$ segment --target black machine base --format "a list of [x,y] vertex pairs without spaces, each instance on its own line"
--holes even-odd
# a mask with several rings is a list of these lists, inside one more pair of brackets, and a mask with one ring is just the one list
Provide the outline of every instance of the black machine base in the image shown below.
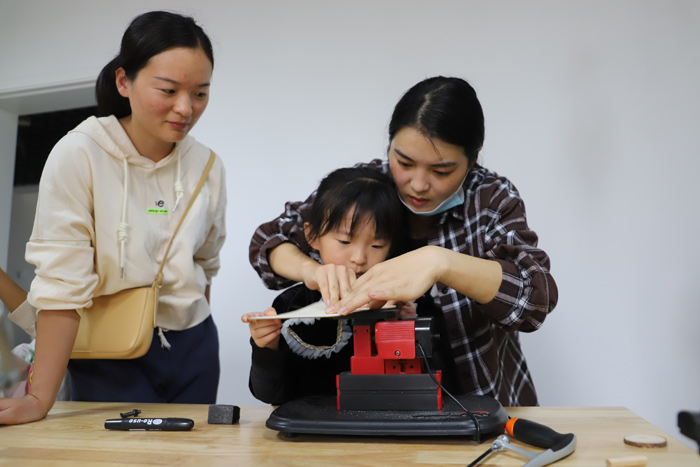
[[461,404],[471,412],[472,416],[465,414],[459,406],[448,397],[444,398],[443,408],[439,410],[407,411],[379,410],[337,410],[336,398],[332,396],[308,396],[284,403],[274,410],[266,422],[268,428],[279,431],[290,437],[299,434],[372,436],[466,436],[480,442],[492,434],[501,434],[508,419],[506,411],[496,399],[485,396],[456,396]]
[[442,397],[441,392],[429,374],[425,373],[417,374],[407,374],[353,375],[348,372],[342,372],[337,377],[338,401],[340,410],[437,410]]

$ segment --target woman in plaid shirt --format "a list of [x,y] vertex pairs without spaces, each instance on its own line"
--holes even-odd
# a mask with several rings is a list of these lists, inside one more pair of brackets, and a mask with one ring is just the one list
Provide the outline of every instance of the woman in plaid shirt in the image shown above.
[[504,406],[537,405],[537,395],[519,342],[518,331],[529,332],[538,329],[557,303],[558,293],[547,254],[537,247],[538,237],[527,225],[524,203],[512,182],[476,163],[484,138],[484,121],[482,109],[474,90],[466,81],[458,78],[434,77],[418,83],[405,94],[396,106],[390,123],[388,161],[376,160],[364,165],[392,174],[401,199],[408,210],[408,252],[375,266],[359,278],[346,268],[322,264],[304,238],[303,223],[313,195],[304,202],[287,203],[285,212],[276,219],[260,226],[251,240],[250,261],[268,288],[280,289],[302,281],[311,289],[320,291],[330,310],[347,314],[364,305],[380,306],[388,300],[419,300],[418,313],[434,315],[441,333],[441,347],[450,357],[444,373],[448,374],[448,388],[457,393],[487,395],[497,398]]

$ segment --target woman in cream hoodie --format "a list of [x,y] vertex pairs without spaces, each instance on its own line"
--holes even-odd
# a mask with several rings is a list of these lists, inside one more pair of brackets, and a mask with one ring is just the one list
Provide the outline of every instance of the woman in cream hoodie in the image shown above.
[[187,135],[207,106],[213,66],[212,43],[192,18],[158,10],[135,17],[124,34],[119,55],[101,71],[96,88],[100,118],[90,117],[60,140],[49,155],[41,180],[34,229],[26,250],[26,260],[37,267],[27,301],[38,311],[36,325],[37,337],[34,369],[28,394],[22,399],[0,399],[0,424],[25,423],[43,418],[51,408],[67,365],[71,375],[73,400],[148,402],[215,403],[219,377],[218,338],[208,302],[210,281],[219,269],[219,253],[225,237],[225,183],[222,162],[217,158],[207,181],[177,235],[165,266],[153,343],[146,356],[131,360],[69,360],[80,318],[76,311],[90,306],[94,297],[152,284],[169,239],[207,163],[211,151]]

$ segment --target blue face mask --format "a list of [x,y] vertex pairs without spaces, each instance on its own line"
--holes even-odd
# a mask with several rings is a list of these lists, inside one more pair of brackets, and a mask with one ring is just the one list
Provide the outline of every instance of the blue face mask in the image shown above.
[[465,197],[463,187],[464,180],[459,185],[457,190],[450,196],[441,203],[436,208],[431,211],[425,212],[416,212],[412,207],[405,203],[400,195],[399,196],[402,203],[413,213],[419,216],[430,216],[442,213],[452,208],[464,203]]

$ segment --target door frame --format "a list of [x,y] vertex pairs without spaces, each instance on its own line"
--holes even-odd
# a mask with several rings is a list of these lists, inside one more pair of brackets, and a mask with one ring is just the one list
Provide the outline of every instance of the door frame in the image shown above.
[[38,85],[12,89],[0,90],[0,267],[6,268],[11,226],[11,211],[13,192],[13,180],[16,155],[16,140],[19,116],[93,106],[97,104],[94,94],[95,78],[91,77],[83,79]]

